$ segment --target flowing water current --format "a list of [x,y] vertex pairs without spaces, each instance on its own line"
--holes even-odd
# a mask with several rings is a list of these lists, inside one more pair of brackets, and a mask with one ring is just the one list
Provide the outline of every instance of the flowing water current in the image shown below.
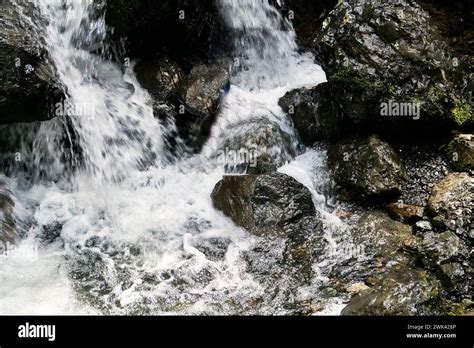
[[[313,262],[313,278],[303,282],[281,261],[285,241],[260,239],[239,228],[213,208],[210,194],[224,173],[224,168],[211,160],[220,149],[234,142],[243,142],[246,146],[271,134],[262,149],[282,164],[279,171],[291,175],[310,189],[325,226],[324,239],[327,244],[335,243],[335,235],[345,227],[340,220],[327,212],[322,189],[326,183],[324,150],[309,149],[301,153],[296,134],[289,119],[278,105],[278,101],[288,90],[325,82],[325,74],[310,54],[299,53],[292,27],[268,1],[242,0],[219,0],[220,12],[235,38],[235,61],[238,67],[232,75],[230,89],[224,97],[219,115],[200,154],[170,162],[164,154],[163,138],[169,130],[154,117],[150,96],[136,81],[132,65],[124,73],[122,67],[87,51],[88,43],[104,40],[106,29],[103,17],[92,16],[93,0],[34,0],[44,21],[25,17],[38,29],[71,104],[93,106],[88,116],[66,115],[71,125],[65,128],[61,117],[43,123],[35,136],[31,159],[36,170],[55,180],[36,178],[34,185],[24,185],[18,177],[2,177],[14,195],[17,219],[25,222],[25,237],[19,247],[34,252],[34,257],[13,257],[0,260],[0,314],[71,314],[84,313],[127,314],[288,314],[304,312],[304,308],[321,301],[317,289],[325,282],[324,269],[332,260]],[[61,160],[67,152],[81,157],[81,166],[66,167]],[[338,313],[342,305],[335,300],[324,303],[323,313]],[[56,146],[65,136],[77,139],[79,149]]]

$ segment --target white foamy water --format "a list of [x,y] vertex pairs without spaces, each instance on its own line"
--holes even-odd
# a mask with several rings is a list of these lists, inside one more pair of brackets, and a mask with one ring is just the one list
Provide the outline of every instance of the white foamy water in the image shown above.
[[[208,162],[218,150],[240,137],[245,140],[240,146],[262,144],[258,150],[272,155],[283,164],[297,154],[298,139],[290,121],[278,105],[278,101],[287,91],[304,86],[313,86],[325,80],[325,75],[312,56],[298,53],[293,29],[267,1],[241,0],[220,0],[220,9],[230,28],[235,31],[235,57],[239,61],[210,137],[200,155],[172,164],[163,162],[162,138],[165,128],[154,118],[149,95],[137,82],[131,68],[123,73],[120,67],[85,50],[88,43],[100,41],[105,30],[102,18],[90,19],[92,0],[35,0],[47,22],[45,42],[71,103],[84,115],[68,114],[78,138],[83,165],[72,173],[72,178],[52,183],[40,182],[26,191],[13,180],[7,180],[16,197],[18,207],[26,207],[31,221],[27,239],[22,242],[40,247],[39,260],[10,259],[0,264],[0,313],[58,314],[67,313],[147,314],[287,314],[299,311],[288,308],[287,303],[304,303],[318,300],[317,287],[324,280],[315,264],[316,277],[303,287],[292,278],[291,271],[280,265],[285,244],[282,240],[266,241],[250,235],[213,208],[210,193],[224,173],[224,169]],[[300,181],[311,190],[315,204],[333,227],[340,223],[324,211],[325,200],[320,188],[324,183],[324,152],[313,150],[300,156],[280,169]],[[45,123],[37,136],[35,151],[55,153],[50,141],[61,137],[62,128],[54,126],[58,119]],[[57,162],[54,169],[59,175],[66,169]]]

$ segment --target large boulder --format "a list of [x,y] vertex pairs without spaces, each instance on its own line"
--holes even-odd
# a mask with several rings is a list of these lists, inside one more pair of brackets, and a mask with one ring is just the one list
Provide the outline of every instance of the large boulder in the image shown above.
[[378,137],[374,135],[367,138],[352,138],[338,143],[332,146],[328,154],[328,162],[329,166],[334,173],[334,177],[337,183],[354,193],[366,198],[369,197],[382,198],[399,195],[402,187],[408,178],[404,167],[397,152],[388,144],[384,142]]
[[[462,125],[467,126],[473,122],[473,103],[469,97],[468,82],[472,79],[465,63],[447,49],[437,31],[430,23],[430,15],[412,1],[403,0],[389,3],[371,0],[362,2],[350,1],[340,1],[314,34],[313,46],[327,75],[328,82],[319,85],[311,91],[291,92],[313,96],[310,104],[302,98],[307,107],[298,106],[301,116],[296,111],[293,118],[307,119],[305,109],[310,108],[314,118],[321,124],[338,122],[337,132],[344,136],[356,130],[375,132],[404,137],[409,132],[419,135],[429,125],[431,134]],[[390,110],[385,117],[384,110]]]
[[474,170],[474,135],[470,134],[459,134],[454,136],[454,137],[448,145],[446,150],[448,159],[453,167],[457,170],[463,171]]
[[[40,48],[41,43],[37,42],[38,38],[38,33],[23,21],[18,6],[14,6],[12,2],[7,1],[1,5],[0,18],[2,33],[0,40],[0,78],[2,82],[0,88],[0,124],[38,121],[39,120],[46,120],[52,117],[52,107],[63,95],[55,85],[56,83],[54,68],[45,51]],[[24,2],[24,11],[28,12],[30,16],[34,17],[37,10],[31,2]]]
[[261,236],[278,237],[304,233],[315,230],[318,224],[316,218],[316,211],[312,199],[311,192],[304,186],[293,178],[281,173],[271,173],[273,174],[225,176],[215,187],[212,193],[212,199],[216,208],[232,219],[236,224],[247,229],[250,233]]

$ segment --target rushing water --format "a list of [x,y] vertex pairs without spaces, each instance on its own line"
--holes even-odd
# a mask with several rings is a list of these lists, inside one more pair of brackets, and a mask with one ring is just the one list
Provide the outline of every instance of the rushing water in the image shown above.
[[[44,29],[46,46],[69,97],[66,102],[80,107],[67,112],[80,149],[73,157],[81,156],[81,165],[70,169],[57,160],[47,162],[49,173],[61,178],[53,183],[41,179],[26,190],[16,178],[5,178],[15,196],[18,219],[30,222],[23,245],[34,251],[34,258],[10,258],[0,261],[0,313],[95,313],[140,314],[176,313],[187,314],[279,314],[304,312],[308,303],[319,302],[317,287],[325,280],[317,264],[313,264],[314,278],[303,283],[281,262],[285,242],[280,240],[267,241],[250,235],[213,208],[210,193],[225,169],[209,160],[222,148],[237,143],[248,148],[263,143],[258,150],[269,154],[283,165],[280,171],[293,176],[312,191],[315,203],[325,219],[327,243],[332,243],[332,230],[344,227],[336,218],[325,212],[324,197],[320,193],[326,179],[324,173],[324,150],[310,150],[298,157],[298,140],[290,121],[278,105],[278,99],[291,89],[318,84],[325,80],[325,74],[309,54],[298,54],[294,30],[268,1],[242,0],[220,0],[220,11],[235,36],[235,55],[231,85],[208,141],[199,155],[170,164],[164,160],[162,141],[166,129],[154,116],[149,95],[136,81],[132,67],[124,73],[120,67],[89,52],[86,47],[104,40],[105,22],[91,15],[93,0],[36,0],[36,4],[49,24]],[[63,119],[57,118],[42,125],[35,141],[36,165],[44,169],[44,158],[61,158],[65,148],[50,145],[64,136]]]

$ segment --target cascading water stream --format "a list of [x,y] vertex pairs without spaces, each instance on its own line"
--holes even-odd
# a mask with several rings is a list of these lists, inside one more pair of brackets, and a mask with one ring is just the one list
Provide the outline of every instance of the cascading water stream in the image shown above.
[[[120,67],[89,52],[88,44],[100,42],[105,34],[104,19],[91,16],[94,0],[36,0],[36,4],[47,21],[46,36],[47,47],[71,104],[82,106],[89,113],[80,115],[68,114],[78,138],[84,165],[74,173],[72,182],[39,183],[27,191],[20,190],[13,179],[7,179],[16,195],[17,205],[33,212],[29,218],[34,221],[23,244],[42,246],[32,275],[31,262],[9,259],[0,266],[0,313],[20,313],[25,307],[36,313],[94,312],[124,314],[192,313],[231,314],[239,313],[280,314],[291,313],[284,305],[286,301],[306,301],[308,296],[317,297],[316,288],[320,281],[316,277],[301,294],[301,287],[288,275],[263,280],[248,271],[248,260],[275,275],[286,271],[277,264],[285,245],[282,240],[264,241],[238,228],[213,208],[210,194],[215,184],[224,175],[224,169],[212,164],[212,170],[203,171],[186,163],[165,164],[163,160],[162,136],[165,129],[154,116],[149,95],[136,81],[131,68],[124,75]],[[220,11],[235,36],[235,69],[230,88],[202,153],[191,159],[191,163],[207,162],[220,149],[234,143],[241,147],[259,145],[258,150],[275,158],[282,164],[292,159],[297,151],[298,141],[290,121],[278,105],[278,99],[291,89],[318,84],[326,79],[324,73],[311,56],[298,53],[294,31],[277,10],[265,0],[220,0]],[[311,189],[317,206],[324,210],[324,199],[316,190],[323,180],[324,153],[310,151],[279,170],[295,177]],[[45,126],[38,138],[51,139],[62,127]],[[272,297],[268,288],[281,287],[279,294]],[[268,250],[263,256],[254,250]],[[25,292],[35,292],[35,296],[25,296]],[[262,303],[257,309],[252,303]]]
[[288,91],[296,88],[313,86],[325,81],[325,74],[319,66],[314,63],[314,58],[309,54],[301,54],[297,52],[296,36],[289,22],[282,17],[278,10],[266,1],[236,0],[220,0],[220,11],[225,21],[235,37],[233,67],[234,73],[230,90],[224,101],[220,115],[212,130],[210,138],[203,150],[203,154],[209,156],[218,149],[228,146],[254,148],[261,154],[269,155],[276,163],[283,164],[292,159],[297,152],[298,140],[288,117],[278,105],[278,100]]

